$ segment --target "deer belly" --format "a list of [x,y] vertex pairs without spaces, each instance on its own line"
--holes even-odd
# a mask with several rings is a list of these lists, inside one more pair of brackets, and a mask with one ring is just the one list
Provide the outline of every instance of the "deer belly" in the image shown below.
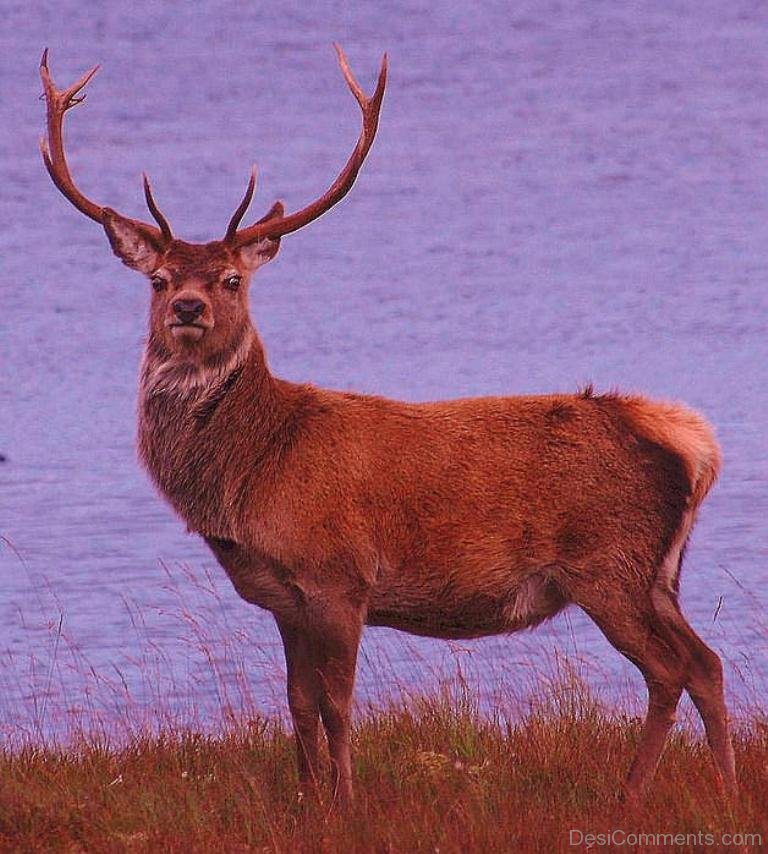
[[382,625],[420,635],[458,639],[517,631],[534,626],[554,615],[566,604],[566,600],[548,572],[535,572],[522,579],[517,579],[494,590],[467,590],[448,582],[435,589],[428,585],[421,588],[393,586],[385,590],[374,591],[366,622],[370,625]]
[[246,548],[231,540],[205,536],[204,539],[219,563],[225,570],[236,591],[244,600],[276,613],[291,611],[296,606],[296,592],[287,579],[283,578],[278,566],[266,557]]

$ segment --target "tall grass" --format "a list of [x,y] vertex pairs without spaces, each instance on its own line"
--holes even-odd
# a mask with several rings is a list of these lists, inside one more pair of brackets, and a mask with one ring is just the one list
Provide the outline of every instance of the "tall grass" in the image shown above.
[[[768,720],[760,705],[765,690],[753,683],[739,706],[735,728],[741,792],[738,804],[728,804],[719,797],[709,756],[689,707],[684,706],[645,805],[635,813],[623,809],[618,796],[639,732],[644,704],[632,680],[611,704],[588,686],[601,682],[594,663],[554,654],[521,680],[500,661],[487,673],[487,658],[477,665],[470,645],[445,645],[452,676],[420,656],[418,643],[408,648],[413,673],[392,689],[391,673],[404,673],[401,661],[395,668],[382,644],[363,646],[366,701],[358,706],[354,732],[355,805],[345,816],[332,809],[327,794],[320,804],[298,802],[292,739],[282,703],[284,676],[278,648],[266,647],[229,617],[214,576],[174,568],[165,579],[172,596],[158,617],[189,645],[189,660],[172,659],[147,624],[147,610],[124,600],[140,653],[126,653],[131,673],[112,660],[107,667],[89,660],[68,628],[68,618],[51,591],[44,623],[25,617],[30,630],[46,634],[47,655],[7,653],[0,673],[0,807],[0,851],[351,851],[432,852],[559,851],[630,841],[625,850],[671,850],[663,844],[679,833],[678,850],[730,849],[728,834],[759,834],[768,845]],[[480,676],[498,688],[496,695],[476,691]],[[426,673],[433,688],[425,694],[417,689]],[[201,690],[214,684],[215,696],[201,702]],[[256,671],[261,673],[258,690],[248,675]],[[377,695],[376,680],[389,687]]]
[[354,756],[357,796],[350,814],[340,815],[327,803],[301,803],[297,798],[292,742],[281,723],[257,718],[237,721],[215,736],[183,730],[136,736],[130,743],[113,748],[107,739],[91,738],[66,748],[28,746],[0,757],[0,849],[24,851],[361,851],[423,852],[560,851],[589,834],[647,834],[641,850],[664,850],[652,834],[681,834],[677,850],[700,850],[708,837],[719,850],[728,849],[726,834],[752,834],[751,843],[768,839],[768,723],[758,718],[737,727],[736,744],[742,792],[738,804],[728,805],[718,795],[708,755],[700,741],[681,729],[671,739],[645,806],[637,812],[626,811],[616,797],[639,730],[639,721],[601,709],[581,683],[573,682],[538,702],[519,718],[485,717],[461,688],[361,715],[354,729]]

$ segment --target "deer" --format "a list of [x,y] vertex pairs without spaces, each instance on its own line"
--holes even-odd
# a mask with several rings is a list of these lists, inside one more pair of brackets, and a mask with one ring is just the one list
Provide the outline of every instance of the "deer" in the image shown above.
[[733,796],[737,783],[720,657],[696,633],[680,610],[679,591],[683,555],[700,507],[719,474],[722,456],[713,429],[701,415],[684,405],[620,392],[596,393],[591,386],[574,393],[486,397],[414,403],[290,382],[273,375],[248,306],[251,275],[277,255],[283,237],[318,219],[348,194],[375,140],[387,78],[386,53],[371,97],[361,89],[340,46],[335,45],[342,74],[362,113],[362,127],[353,152],[325,193],[292,214],[278,200],[256,223],[240,227],[256,188],[256,168],[222,238],[201,245],[175,238],[144,174],[144,196],[156,226],[97,204],[78,189],[68,168],[63,137],[63,115],[79,102],[98,65],[66,89],[57,89],[44,51],[40,65],[48,121],[40,152],[51,180],[76,209],[103,227],[114,254],[151,284],[149,326],[139,374],[138,454],[151,479],[190,531],[202,537],[241,598],[272,613],[284,646],[288,704],[295,734],[299,795],[316,801],[327,788],[319,744],[322,724],[328,745],[331,803],[343,810],[353,798],[350,734],[357,655],[364,626],[386,626],[409,633],[447,639],[475,638],[533,628],[574,604],[588,615],[614,648],[638,668],[647,688],[647,712],[621,794],[629,803],[640,803],[654,775],[683,691],[689,695],[703,722],[719,789]]

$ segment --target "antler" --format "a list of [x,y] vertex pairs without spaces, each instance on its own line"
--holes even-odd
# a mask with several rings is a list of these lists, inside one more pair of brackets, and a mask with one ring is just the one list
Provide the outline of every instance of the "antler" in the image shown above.
[[[81,212],[96,222],[103,223],[105,208],[88,199],[75,185],[67,164],[63,140],[63,119],[66,111],[85,100],[85,94],[79,94],[100,68],[98,64],[82,76],[78,81],[65,90],[57,90],[48,66],[48,48],[43,53],[40,64],[40,71],[47,107],[47,136],[40,139],[40,148],[44,162],[51,179],[64,196]],[[138,220],[131,220],[158,248],[166,245],[173,237],[169,224],[156,205],[146,174],[144,180],[145,197],[149,208],[160,228]]]
[[362,130],[356,146],[345,166],[329,189],[318,199],[297,212],[283,217],[282,210],[276,211],[275,206],[261,221],[238,231],[238,226],[251,200],[255,186],[255,171],[253,171],[245,194],[227,229],[225,240],[239,247],[265,237],[277,238],[297,230],[319,217],[337,203],[349,192],[372,145],[377,131],[380,110],[387,79],[387,55],[384,54],[374,94],[368,99],[354,77],[341,46],[335,43],[341,69],[350,90],[360,105],[362,112]]

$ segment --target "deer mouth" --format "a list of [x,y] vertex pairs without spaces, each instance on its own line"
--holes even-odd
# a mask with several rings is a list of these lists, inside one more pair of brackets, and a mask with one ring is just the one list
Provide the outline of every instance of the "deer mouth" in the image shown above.
[[178,321],[169,324],[170,331],[174,338],[179,341],[191,343],[200,340],[208,329],[208,327],[202,324],[193,322],[184,322]]

